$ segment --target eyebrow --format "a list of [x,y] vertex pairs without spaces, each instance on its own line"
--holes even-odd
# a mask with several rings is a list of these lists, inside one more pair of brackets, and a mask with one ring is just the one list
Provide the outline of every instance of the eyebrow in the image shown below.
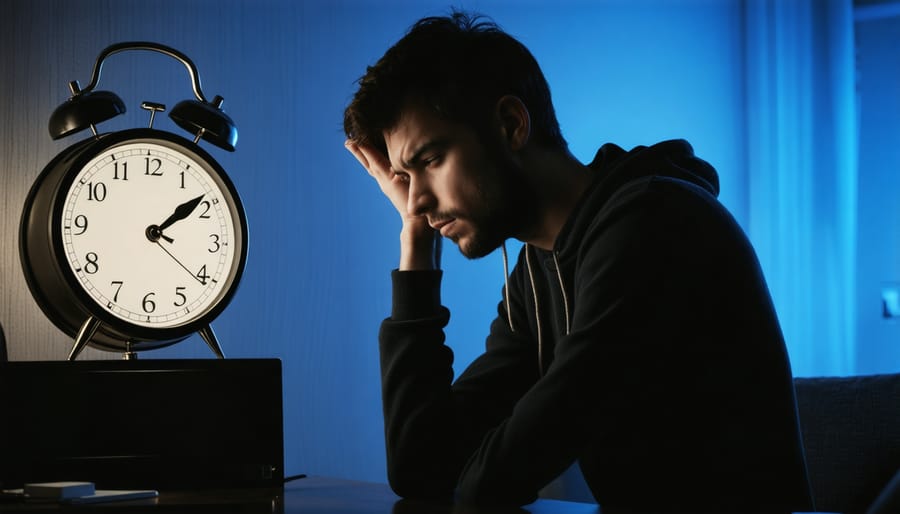
[[421,159],[424,154],[437,148],[444,147],[448,144],[446,139],[434,139],[426,142],[419,146],[407,160],[402,160],[401,163],[404,169],[414,168]]

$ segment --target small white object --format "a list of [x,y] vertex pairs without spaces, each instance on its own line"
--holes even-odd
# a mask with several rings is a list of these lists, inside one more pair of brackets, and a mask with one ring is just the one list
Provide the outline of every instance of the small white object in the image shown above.
[[79,497],[88,496],[95,494],[95,484],[91,482],[62,481],[60,482],[30,483],[24,485],[24,492],[29,498],[36,499],[44,499],[61,500]]
[[94,494],[66,499],[62,503],[75,504],[83,504],[130,500],[149,498],[154,498],[158,496],[158,491],[154,490],[97,490]]

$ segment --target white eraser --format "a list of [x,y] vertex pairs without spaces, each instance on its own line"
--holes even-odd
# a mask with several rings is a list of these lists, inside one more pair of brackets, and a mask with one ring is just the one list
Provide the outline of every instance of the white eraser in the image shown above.
[[24,493],[30,498],[53,499],[60,500],[92,495],[95,493],[95,486],[93,482],[62,481],[61,482],[29,483],[24,485]]

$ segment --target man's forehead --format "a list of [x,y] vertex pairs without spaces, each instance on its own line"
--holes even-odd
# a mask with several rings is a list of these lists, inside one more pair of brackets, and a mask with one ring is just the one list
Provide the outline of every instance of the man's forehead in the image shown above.
[[389,136],[394,139],[410,139],[420,134],[425,133],[442,130],[448,123],[440,117],[432,110],[416,104],[407,104],[400,112],[394,125],[384,131],[386,139]]
[[436,140],[447,140],[455,125],[448,122],[429,109],[423,107],[407,105],[400,114],[394,126],[383,132],[385,143],[392,166],[401,167],[421,148]]

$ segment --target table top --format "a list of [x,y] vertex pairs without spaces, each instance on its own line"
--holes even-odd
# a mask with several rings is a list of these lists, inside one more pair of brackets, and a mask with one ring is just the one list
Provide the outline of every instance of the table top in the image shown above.
[[322,477],[309,477],[286,483],[283,489],[243,489],[160,492],[159,498],[123,501],[77,506],[20,501],[0,503],[0,513],[25,513],[66,511],[71,514],[102,513],[191,513],[204,512],[222,514],[236,513],[247,514],[313,514],[488,514],[600,514],[597,505],[544,499],[520,509],[499,510],[493,509],[486,510],[454,505],[408,500],[397,497],[386,484],[373,483]]

